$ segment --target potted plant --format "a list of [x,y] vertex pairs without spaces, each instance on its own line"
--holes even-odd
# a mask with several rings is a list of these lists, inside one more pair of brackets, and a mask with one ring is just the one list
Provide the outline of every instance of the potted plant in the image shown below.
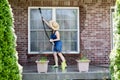
[[47,72],[48,68],[48,62],[49,62],[46,57],[41,57],[40,60],[38,60],[36,61],[37,65],[37,69],[38,73],[45,72]]
[[79,59],[75,60],[77,61],[77,65],[79,72],[88,72],[89,68],[89,64],[90,60],[85,56],[81,55]]

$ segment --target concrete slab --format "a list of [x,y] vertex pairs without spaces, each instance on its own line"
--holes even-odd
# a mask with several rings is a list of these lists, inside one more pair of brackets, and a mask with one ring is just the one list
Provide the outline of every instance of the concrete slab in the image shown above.
[[49,65],[48,72],[46,73],[37,73],[37,69],[36,64],[33,64],[29,65],[31,64],[27,65],[29,64],[23,66],[23,80],[92,80],[90,79],[95,80],[103,80],[110,79],[109,68],[105,66],[106,67],[100,66],[90,65],[89,71],[87,72],[79,72],[77,68],[77,65],[68,65],[68,69],[67,67],[65,71],[62,71],[60,67],[58,68],[54,68],[50,67],[53,65]]

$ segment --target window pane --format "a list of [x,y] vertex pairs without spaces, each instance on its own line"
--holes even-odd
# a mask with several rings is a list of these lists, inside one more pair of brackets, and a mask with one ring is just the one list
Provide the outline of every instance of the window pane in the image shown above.
[[[48,38],[46,36],[44,32],[44,31],[39,32],[35,31],[32,31],[31,34],[31,51],[40,51],[38,52],[44,51],[42,52],[47,51],[52,51],[51,46],[51,45]],[[50,34],[50,31],[47,33]]]
[[78,43],[77,38],[78,40],[77,35],[78,30],[77,23],[78,23],[77,18],[77,9],[57,9],[56,12],[56,19],[57,21],[60,25],[60,29],[61,29],[60,33],[61,35],[61,39],[63,42],[63,51],[66,52],[77,51],[77,44],[78,46],[77,41]]
[[57,11],[56,9],[57,13],[56,16],[57,14],[56,18],[59,19],[63,20],[67,19],[76,20],[77,9],[57,9]]
[[57,9],[56,12],[56,19],[58,23],[59,21],[59,23],[61,27],[61,29],[76,29],[77,27],[77,9]]
[[[42,25],[41,15],[39,11],[39,9],[31,9],[30,12],[30,28],[33,29],[43,29],[43,23]],[[41,9],[42,15],[45,19],[50,20],[52,19],[52,10],[50,9]],[[48,28],[48,27],[47,26],[47,28]]]
[[30,36],[31,36],[31,44],[32,48],[31,46],[31,51],[36,51],[37,49],[37,42],[36,44],[37,40],[37,33],[36,32],[32,32]]
[[[44,29],[41,18],[41,15],[38,9],[34,8],[36,9],[31,9],[30,12],[30,35],[31,33],[30,38],[31,43],[29,44],[31,44],[30,47],[30,51],[32,52],[35,51],[33,52],[38,52],[51,51],[51,43],[50,45],[49,40],[46,35]],[[41,9],[42,15],[46,20],[51,20],[52,18],[52,10],[50,9]],[[46,29],[48,35],[50,35],[50,31],[48,27],[46,26],[48,25],[45,25],[45,29]]]
[[68,31],[70,32],[66,31],[63,31],[65,32],[61,31],[61,39],[63,43],[63,51],[77,51],[77,47],[78,43],[77,38],[77,32],[75,31],[70,31],[72,32]]

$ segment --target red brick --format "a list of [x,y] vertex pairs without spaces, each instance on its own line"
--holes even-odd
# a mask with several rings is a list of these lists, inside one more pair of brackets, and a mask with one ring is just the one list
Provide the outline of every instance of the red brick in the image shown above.
[[[13,9],[14,16],[15,22],[14,21],[16,36],[17,34],[17,50],[19,54],[19,61],[22,62],[26,62],[30,61],[34,62],[37,58],[41,56],[42,55],[29,55],[28,52],[28,7],[35,6],[52,6],[60,6],[58,7],[68,6],[72,7],[77,6],[80,8],[80,51],[81,51],[80,53],[86,54],[91,61],[91,64],[107,64],[109,63],[109,59],[108,57],[111,49],[110,30],[110,7],[114,5],[115,4],[115,0],[66,0],[68,1],[62,0],[55,0],[57,1],[51,0],[13,0],[9,0],[10,3]],[[65,56],[67,60],[68,64],[74,64],[76,63],[75,60],[78,56],[79,54],[78,55],[72,54],[74,55],[70,55],[66,54]],[[48,59],[49,58],[51,62],[48,64],[53,64],[54,60],[52,55],[49,55]]]

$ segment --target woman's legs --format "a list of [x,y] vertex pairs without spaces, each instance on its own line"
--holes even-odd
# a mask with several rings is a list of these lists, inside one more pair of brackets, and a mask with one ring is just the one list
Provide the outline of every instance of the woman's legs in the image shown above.
[[[63,72],[65,69],[65,67],[67,67],[66,61],[62,53],[58,53],[58,54],[62,61],[61,65]],[[54,67],[58,67],[58,58],[57,53],[55,53],[53,54],[55,62],[55,63]]]
[[67,66],[66,61],[63,55],[61,54],[63,53],[58,53],[58,54],[60,57],[62,61],[61,66],[62,70],[64,71]]
[[55,62],[55,67],[59,66],[58,65],[58,60],[57,53],[55,53],[53,54]]
[[58,53],[58,54],[60,57],[62,61],[62,62],[66,61],[63,55],[61,54],[63,53]]

